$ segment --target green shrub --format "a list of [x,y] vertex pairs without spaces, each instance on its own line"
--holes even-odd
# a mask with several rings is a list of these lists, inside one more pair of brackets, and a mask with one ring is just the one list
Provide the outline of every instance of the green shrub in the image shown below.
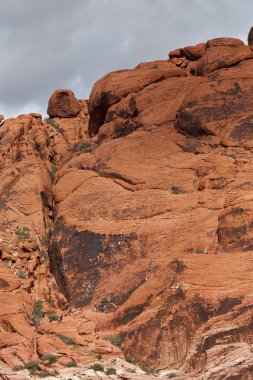
[[17,365],[16,365],[12,368],[12,372],[13,371],[15,372],[20,371],[24,369],[23,366]]
[[71,360],[73,361],[69,361],[66,365],[66,367],[77,367],[77,364],[75,360]]
[[111,367],[107,369],[106,372],[107,375],[116,375],[117,373],[116,374],[116,369],[112,367]]
[[97,357],[98,360],[102,360],[102,355],[100,354],[98,354]]
[[168,378],[170,379],[176,377],[176,373],[173,372],[173,373],[168,374],[167,377]]
[[17,227],[15,231],[16,236],[21,240],[23,241],[31,239],[30,238],[30,233],[29,229],[24,227],[25,228],[19,228]]
[[89,369],[93,369],[95,372],[100,371],[100,372],[104,372],[104,367],[99,363],[95,363],[89,367]]
[[122,348],[122,339],[123,339],[121,335],[113,336],[109,335],[111,336],[106,336],[105,339],[110,341],[113,345],[119,348]]
[[63,131],[60,127],[58,123],[56,123],[52,118],[48,118],[44,120],[46,121],[46,123],[53,127],[58,133],[62,133]]
[[76,152],[82,151],[86,153],[90,153],[94,151],[95,148],[94,147],[92,144],[85,142],[83,143],[76,143],[71,147],[68,149],[71,153],[75,153]]
[[39,377],[42,378],[48,377],[52,375],[52,374],[46,371],[40,371],[39,373]]
[[158,68],[157,64],[155,64],[151,66],[151,69],[158,69]]
[[127,368],[127,372],[132,373],[136,373],[136,369],[134,368]]
[[139,359],[137,359],[133,357],[128,357],[130,358],[126,358],[126,361],[133,364],[139,361],[137,360]]
[[51,172],[50,170],[49,174],[51,181],[52,185],[55,181],[57,169],[56,165],[53,164],[52,167]]
[[184,194],[185,192],[185,191],[175,186],[173,186],[171,190],[173,194]]
[[227,156],[232,158],[235,159],[237,158],[236,154],[227,154]]
[[43,250],[44,251],[41,251],[39,255],[41,261],[42,258],[45,258],[47,262],[49,260],[48,253],[47,252]]
[[154,375],[158,374],[159,370],[159,369],[154,368],[150,367],[141,367],[141,369],[145,372],[147,373],[145,374]]
[[19,271],[18,273],[18,277],[22,279],[26,279],[26,275],[23,271]]
[[50,322],[55,321],[59,321],[60,319],[60,318],[56,312],[48,312],[47,315],[49,319]]
[[28,370],[29,370],[30,373],[33,374],[38,370],[38,366],[37,362],[36,362],[32,360],[28,361],[26,364],[25,362],[24,368]]
[[49,242],[49,235],[47,234],[45,235],[44,235],[41,241],[42,245],[47,247]]
[[74,338],[68,337],[63,335],[59,335],[59,338],[67,345],[76,345],[76,342]]
[[38,300],[36,301],[35,301],[31,318],[35,325],[38,326],[40,323],[40,319],[42,319],[44,315],[44,313],[42,309],[43,303],[42,301]]
[[49,363],[47,364],[52,364],[57,362],[58,359],[57,356],[50,354],[46,354],[42,356],[41,360],[43,361],[47,361]]

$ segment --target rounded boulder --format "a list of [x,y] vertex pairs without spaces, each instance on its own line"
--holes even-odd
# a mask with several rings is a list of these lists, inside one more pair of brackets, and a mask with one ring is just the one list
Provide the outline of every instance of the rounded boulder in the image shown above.
[[49,100],[47,112],[49,116],[50,117],[54,117],[67,118],[76,117],[80,111],[81,107],[79,102],[72,91],[67,89],[59,89],[54,92],[51,96]]

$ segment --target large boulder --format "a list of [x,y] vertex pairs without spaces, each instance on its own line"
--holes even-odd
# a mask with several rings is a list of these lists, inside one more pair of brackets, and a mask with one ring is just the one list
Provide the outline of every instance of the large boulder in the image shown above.
[[104,122],[109,108],[123,98],[127,97],[130,94],[134,94],[152,84],[160,82],[169,78],[185,76],[186,75],[184,71],[169,62],[164,61],[162,62],[157,61],[149,65],[147,63],[138,65],[136,69],[130,70],[123,70],[110,73],[106,75],[95,83],[92,89],[89,100],[89,112],[90,116],[89,131],[91,135],[97,134],[100,128]]
[[72,91],[67,89],[59,89],[54,92],[51,96],[49,100],[47,112],[50,117],[70,118],[75,117],[80,113],[81,107],[79,102]]

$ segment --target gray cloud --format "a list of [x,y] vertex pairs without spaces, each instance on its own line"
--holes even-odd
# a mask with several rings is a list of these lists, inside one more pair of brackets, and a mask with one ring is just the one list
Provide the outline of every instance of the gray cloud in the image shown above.
[[144,61],[166,58],[169,51],[179,47],[196,44],[215,37],[226,36],[238,37],[246,41],[248,31],[251,26],[252,0],[246,0],[167,0],[7,0],[0,0],[1,21],[0,26],[0,49],[1,53],[0,66],[0,112],[8,116],[29,112],[39,112],[45,114],[49,96],[56,88],[71,88],[79,98],[87,98],[94,82],[106,73],[117,69],[130,68]]

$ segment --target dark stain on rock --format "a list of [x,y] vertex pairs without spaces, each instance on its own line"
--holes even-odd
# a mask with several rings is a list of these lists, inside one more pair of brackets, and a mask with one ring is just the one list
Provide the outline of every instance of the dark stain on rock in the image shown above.
[[0,289],[3,289],[8,287],[9,285],[9,283],[5,280],[1,278],[0,279]]
[[231,138],[239,141],[246,140],[252,140],[253,138],[253,116],[250,116],[246,118],[242,120],[241,120],[231,133],[230,136]]

